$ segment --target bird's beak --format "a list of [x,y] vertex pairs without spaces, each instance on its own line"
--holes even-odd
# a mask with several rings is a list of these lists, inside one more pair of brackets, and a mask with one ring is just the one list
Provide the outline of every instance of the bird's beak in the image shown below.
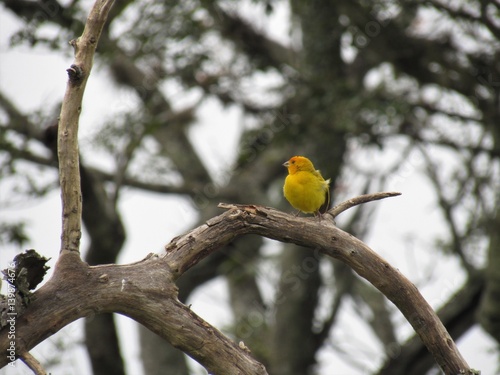
[[286,162],[282,164],[284,167],[289,167],[290,163],[289,165],[289,161]]

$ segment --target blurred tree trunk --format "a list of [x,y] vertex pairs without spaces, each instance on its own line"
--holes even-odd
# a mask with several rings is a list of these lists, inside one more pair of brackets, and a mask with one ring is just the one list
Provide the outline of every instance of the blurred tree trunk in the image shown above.
[[189,373],[184,353],[174,348],[162,338],[144,327],[139,325],[140,349],[144,374],[153,375],[167,374],[170,375],[184,375]]
[[491,222],[487,224],[487,228],[491,234],[488,249],[488,253],[487,264],[485,272],[486,283],[483,296],[481,303],[480,316],[480,321],[484,329],[500,344],[500,300],[498,297],[500,294],[500,278],[498,270],[500,269],[500,231],[497,229],[500,228],[500,210],[497,209],[496,217]]
[[287,375],[314,374],[316,361],[316,345],[314,341],[313,326],[318,299],[318,295],[321,282],[319,271],[319,259],[312,256],[310,251],[293,246],[287,245],[287,249],[283,252],[281,264],[281,277],[277,292],[276,303],[275,326],[273,330],[273,354],[269,372],[276,375]]
[[[90,245],[87,250],[86,259],[89,265],[110,264],[115,263],[125,241],[125,230],[115,204],[105,191],[102,181],[95,177],[85,166],[81,164],[80,168],[83,204],[82,219],[90,239]],[[120,375],[125,374],[125,367],[119,344],[116,326],[113,314],[100,314],[85,319],[85,343],[91,362],[94,375]]]

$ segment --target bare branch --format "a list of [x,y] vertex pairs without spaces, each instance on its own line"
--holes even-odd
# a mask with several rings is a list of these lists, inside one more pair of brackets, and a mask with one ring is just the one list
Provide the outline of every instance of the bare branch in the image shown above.
[[106,21],[108,13],[115,0],[97,0],[94,5],[89,15],[85,28],[81,37],[70,42],[75,50],[75,61],[67,71],[69,78],[64,99],[62,105],[58,130],[58,148],[59,170],[63,214],[62,221],[61,251],[72,251],[79,252],[81,233],[82,195],[81,194],[78,145],[78,131],[79,119],[86,82],[92,69],[94,53],[103,27]]
[[[143,261],[128,265],[112,265],[91,267],[81,262],[74,262],[80,257],[75,253],[69,253],[59,259],[54,275],[46,284],[35,293],[33,300],[24,314],[19,317],[16,328],[19,346],[19,352],[30,349],[68,324],[79,318],[105,312],[121,313],[139,322],[200,362],[210,373],[239,374],[267,374],[263,366],[250,357],[246,349],[242,349],[196,315],[187,307],[178,301],[175,280],[187,270],[211,254],[243,235],[254,234],[310,248],[315,257],[323,254],[342,261],[371,283],[397,306],[418,334],[445,374],[473,373],[438,317],[413,284],[394,267],[358,239],[336,227],[331,221],[296,217],[271,208],[253,205],[235,205],[221,204],[227,211],[186,234],[173,239],[162,256],[149,256]],[[9,344],[8,331],[4,329],[0,333],[0,351],[5,351]],[[0,357],[0,366],[6,365],[8,357]]]
[[[250,354],[199,317],[177,299],[177,288],[173,282],[167,259],[149,255],[143,260],[134,264],[124,265],[89,266],[82,262],[78,262],[79,256],[73,251],[60,258],[53,277],[36,292],[32,301],[25,313],[16,321],[16,348],[19,353],[30,349],[70,323],[83,317],[91,317],[99,313],[114,312],[130,317],[170,342],[174,346],[192,357],[205,367],[209,373],[233,375],[263,375],[267,374],[263,366],[252,358]],[[0,333],[0,346],[2,350],[9,347],[8,329],[2,329]],[[0,368],[6,365],[9,360],[6,356],[0,356]]]
[[47,375],[47,373],[43,367],[38,360],[34,357],[27,351],[20,353],[20,357],[23,362],[32,370],[34,374],[39,375]]
[[341,203],[330,209],[327,213],[335,218],[341,213],[354,206],[373,201],[401,195],[401,192],[378,192],[380,193],[375,193],[362,195],[348,200]]
[[[468,329],[477,323],[477,307],[484,298],[482,297],[484,288],[485,280],[480,273],[470,274],[462,287],[446,304],[437,311],[439,318],[447,328],[451,336],[456,340],[462,336]],[[435,364],[428,355],[428,351],[416,333],[399,347],[393,347],[394,352],[388,356],[385,362],[380,368],[376,375],[396,374],[417,375],[428,373]]]
[[[469,273],[471,273],[475,271],[474,267],[467,258],[464,248],[463,236],[460,230],[454,213],[459,200],[447,198],[444,187],[446,187],[439,176],[437,167],[424,148],[420,147],[421,153],[425,160],[426,160],[427,174],[431,182],[434,186],[438,199],[439,206],[441,209],[445,218],[450,231],[453,251],[458,255],[465,270]],[[458,194],[456,195],[460,196],[463,194]]]
[[[298,218],[270,208],[252,205],[231,205],[223,204],[218,207],[231,208],[227,213],[231,221],[223,221],[222,225],[227,229],[226,236],[231,232],[234,237],[239,232],[257,234],[283,242],[291,242],[309,248],[345,262],[356,272],[371,283],[396,305],[418,334],[445,374],[468,373],[474,373],[460,353],[446,329],[430,306],[411,282],[394,267],[358,239],[334,226],[332,222],[325,220],[319,221],[314,218]],[[183,262],[178,257],[174,263],[177,267],[182,268],[179,262],[185,265],[197,258],[192,252]],[[208,226],[218,226],[223,215],[210,222]],[[196,246],[196,242],[191,238],[191,250]],[[185,237],[177,242],[187,241]]]

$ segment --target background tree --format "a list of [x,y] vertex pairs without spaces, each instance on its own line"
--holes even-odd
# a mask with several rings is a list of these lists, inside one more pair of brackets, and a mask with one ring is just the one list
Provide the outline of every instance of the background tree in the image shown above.
[[[112,94],[123,98],[120,105],[93,119],[95,132],[83,143],[81,172],[84,222],[89,241],[85,259],[91,264],[116,263],[125,242],[127,230],[119,206],[125,188],[189,198],[199,223],[215,215],[218,201],[265,204],[287,209],[280,191],[285,172],[280,164],[294,154],[307,154],[335,184],[335,201],[358,193],[397,187],[414,171],[425,176],[448,233],[432,243],[434,253],[442,252],[459,260],[465,281],[440,309],[440,316],[455,340],[479,323],[498,343],[499,339],[497,291],[499,203],[499,145],[498,4],[472,0],[453,7],[441,2],[375,2],[263,1],[245,2],[199,1],[174,2],[134,1],[115,4],[100,41],[95,65],[108,73]],[[298,247],[281,249],[258,237],[235,241],[230,247],[210,257],[178,280],[181,301],[188,301],[195,289],[219,277],[226,280],[233,323],[225,328],[237,340],[242,339],[273,374],[321,373],[320,350],[336,351],[362,373],[366,368],[346,349],[337,333],[342,315],[354,310],[361,321],[366,322],[377,341],[378,371],[384,373],[422,374],[434,364],[418,339],[405,340],[395,309],[343,264],[323,259],[317,264],[308,264],[309,253]],[[56,187],[55,118],[60,103],[47,103],[39,110],[27,113],[6,86],[0,94],[1,118],[2,184],[9,197],[43,196]],[[68,56],[67,41],[81,34],[87,4],[3,0],[3,7],[20,20],[19,29],[10,36],[13,47],[29,46]],[[125,374],[125,362],[112,315],[98,315],[85,323],[85,338],[94,374]],[[238,136],[237,154],[232,160],[208,160],[202,148],[225,135],[213,132],[204,143],[196,143],[196,126],[209,106],[240,113],[240,124],[227,124]],[[141,328],[141,356],[146,373],[188,374],[185,356],[149,332]],[[360,208],[341,226],[361,239],[369,237],[374,226],[375,205]],[[2,217],[2,239],[26,243],[26,227]],[[271,36],[277,19],[290,25],[290,35],[279,39]],[[352,345],[359,345],[360,338],[348,338]],[[405,212],[404,219],[411,221],[411,212]],[[286,12],[287,21],[277,17]]]

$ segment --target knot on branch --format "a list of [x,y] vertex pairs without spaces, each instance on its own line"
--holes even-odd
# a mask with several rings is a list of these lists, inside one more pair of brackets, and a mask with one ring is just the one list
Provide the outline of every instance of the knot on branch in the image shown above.
[[71,67],[66,70],[68,74],[69,79],[71,83],[76,85],[80,84],[83,80],[83,75],[84,77],[83,71],[80,67],[72,63]]
[[30,290],[34,290],[43,279],[47,271],[50,267],[45,264],[51,259],[38,254],[35,250],[31,249],[20,254],[16,255],[12,263],[13,268],[8,268],[2,271],[5,280],[18,289],[24,296],[28,296],[30,294]]

